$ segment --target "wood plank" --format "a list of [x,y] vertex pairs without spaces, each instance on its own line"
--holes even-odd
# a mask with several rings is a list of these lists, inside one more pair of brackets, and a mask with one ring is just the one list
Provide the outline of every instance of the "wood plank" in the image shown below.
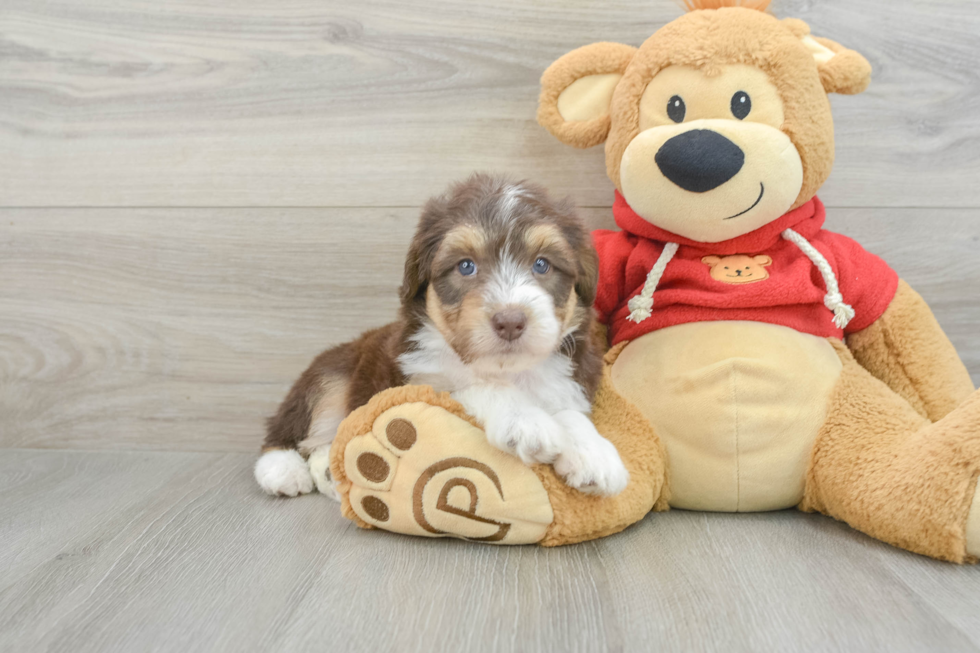
[[250,455],[9,451],[0,454],[0,543],[20,548],[20,561],[0,584],[0,646],[3,650],[90,651],[427,651],[684,651],[929,650],[978,651],[980,640],[974,598],[980,590],[979,571],[924,559],[874,541],[828,518],[791,512],[745,515],[674,512],[652,516],[618,536],[560,549],[494,547],[465,542],[404,537],[358,529],[341,517],[335,504],[318,495],[282,501],[261,495],[250,477]]
[[[70,210],[49,209],[0,211],[0,446],[17,447],[207,451],[253,451],[261,439],[263,422],[316,352],[394,318],[403,261],[417,214],[413,209],[216,209]],[[980,306],[974,289],[980,286],[980,260],[975,255],[980,236],[980,210],[841,209],[830,212],[829,227],[855,237],[873,252],[881,255],[927,298],[975,377],[980,383]],[[592,227],[612,226],[609,210],[587,209],[582,212]]]
[[8,588],[46,564],[63,565],[66,561],[90,559],[117,544],[116,536],[122,531],[144,520],[147,514],[161,510],[158,502],[161,495],[173,502],[175,493],[190,480],[199,482],[203,474],[222,464],[223,454],[183,453],[110,455],[105,453],[80,454],[68,451],[4,450],[0,455],[0,525],[0,569],[0,592]]
[[[252,451],[261,442],[262,422],[314,355],[327,346],[394,319],[405,252],[414,227],[415,210],[200,211],[51,211],[13,211],[0,222],[0,297],[5,307],[0,338],[2,368],[0,442],[58,448],[123,446],[154,449]],[[69,444],[58,433],[75,433]]]
[[[150,453],[122,455],[102,453],[48,452],[48,464],[22,464],[39,458],[38,452],[6,452],[0,458],[0,474],[28,476],[16,486],[4,488],[0,540],[30,546],[30,568],[0,590],[0,649],[63,651],[202,651],[233,650],[221,642],[230,638],[247,651],[290,613],[289,603],[302,596],[302,580],[327,563],[326,552],[341,550],[339,537],[354,526],[338,515],[336,505],[320,496],[284,503],[262,495],[251,478],[252,455]],[[113,510],[119,502],[111,493],[144,483],[156,490],[136,503],[139,509]],[[22,524],[7,518],[12,512],[34,514],[34,523],[24,533]],[[60,470],[54,477],[44,472],[46,467]]]
[[977,636],[980,619],[976,606],[976,594],[967,592],[962,577],[957,578],[956,570],[961,568],[938,564],[925,558],[913,555],[901,556],[894,556],[884,549],[880,549],[877,554],[879,559],[895,577],[899,579],[910,591],[919,597],[923,608],[927,608],[942,616],[952,627],[968,635],[975,646],[980,646],[980,640]]
[[[572,193],[583,206],[608,206],[611,196],[600,148],[580,153],[554,142],[534,121],[539,74],[559,55],[595,40],[617,40],[636,45],[680,13],[674,2],[569,0],[558,5],[544,0],[366,0],[357,3],[306,0],[170,3],[147,0],[3,0],[0,6],[0,206],[416,206],[450,180],[474,169],[502,170],[536,178],[558,191]],[[808,19],[815,31],[862,50],[877,70],[873,86],[862,98],[835,97],[838,150],[836,171],[822,194],[831,206],[980,206],[976,182],[980,175],[980,82],[975,63],[980,56],[980,11],[961,0],[885,3],[881,0],[786,0],[775,5],[778,14]]]

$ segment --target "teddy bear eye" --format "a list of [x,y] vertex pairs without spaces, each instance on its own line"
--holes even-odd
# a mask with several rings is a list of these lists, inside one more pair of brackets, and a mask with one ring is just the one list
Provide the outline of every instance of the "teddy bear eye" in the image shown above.
[[748,116],[751,111],[752,104],[750,96],[742,90],[733,95],[731,102],[731,109],[732,113],[737,119],[742,120]]
[[676,123],[682,123],[686,114],[686,106],[683,100],[680,96],[676,95],[671,97],[667,105],[667,113],[669,118]]

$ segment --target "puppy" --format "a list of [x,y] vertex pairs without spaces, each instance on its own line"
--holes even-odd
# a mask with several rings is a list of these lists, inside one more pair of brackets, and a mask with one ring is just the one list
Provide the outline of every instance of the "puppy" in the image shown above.
[[[588,416],[601,371],[601,353],[592,341],[593,305],[597,283],[597,256],[588,233],[568,202],[553,202],[539,186],[477,174],[426,204],[409,250],[401,292],[400,320],[321,354],[301,376],[269,424],[262,455],[254,470],[259,485],[270,494],[293,496],[312,491],[315,481],[321,492],[336,496],[328,477],[326,453],[343,418],[382,390],[405,384],[429,385],[438,391],[447,391],[482,425],[490,444],[520,457],[526,464],[549,463],[572,487],[591,494],[614,495],[625,489],[629,476],[615,448],[597,432]],[[319,461],[312,475],[303,454]]]

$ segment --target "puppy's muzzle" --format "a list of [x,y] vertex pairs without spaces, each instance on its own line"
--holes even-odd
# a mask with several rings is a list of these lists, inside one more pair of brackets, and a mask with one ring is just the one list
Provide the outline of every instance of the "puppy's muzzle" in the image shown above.
[[496,334],[500,338],[506,341],[514,341],[521,337],[525,330],[527,325],[527,317],[525,313],[518,309],[507,309],[496,313],[491,319],[491,323]]
[[655,156],[655,161],[664,176],[680,188],[691,192],[702,193],[715,189],[730,180],[742,169],[745,159],[744,153],[735,143],[715,131],[696,129],[675,136],[665,142]]

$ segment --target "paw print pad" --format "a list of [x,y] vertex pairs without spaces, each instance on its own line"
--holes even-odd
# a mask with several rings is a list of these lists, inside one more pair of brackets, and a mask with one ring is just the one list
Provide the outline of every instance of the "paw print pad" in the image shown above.
[[390,489],[394,476],[393,472],[397,463],[397,458],[375,438],[367,436],[360,436],[352,440],[345,455],[345,473],[356,484],[368,489],[385,492]]

